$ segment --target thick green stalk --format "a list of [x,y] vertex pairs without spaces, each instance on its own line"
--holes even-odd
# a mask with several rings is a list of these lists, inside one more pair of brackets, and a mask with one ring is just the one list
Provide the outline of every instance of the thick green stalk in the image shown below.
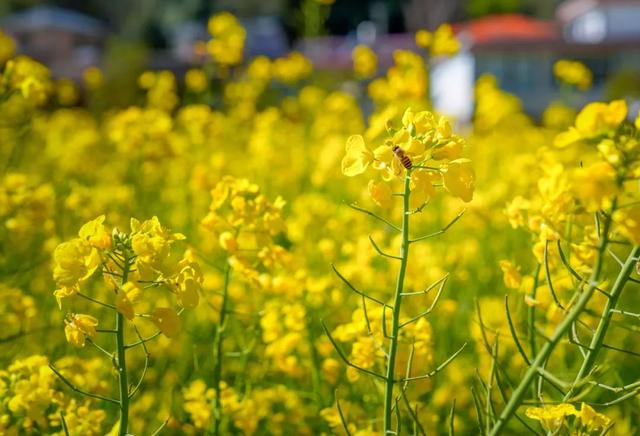
[[[123,314],[116,310],[116,342],[117,354],[116,358],[119,386],[120,419],[118,435],[123,436],[127,435],[129,406],[129,393],[126,360],[126,352],[124,332],[125,326],[125,318]],[[130,265],[130,262],[126,248],[124,254],[122,277],[121,284],[123,285],[127,282]]]
[[216,329],[216,334],[214,340],[215,362],[213,376],[215,394],[213,410],[214,423],[213,434],[216,436],[220,435],[220,425],[222,417],[221,404],[221,398],[220,387],[222,378],[223,342],[223,335],[225,327],[227,315],[228,294],[228,290],[231,273],[231,267],[228,265],[225,271],[222,300],[218,325]]
[[636,246],[632,250],[622,267],[620,272],[610,292],[610,295],[604,308],[598,325],[593,336],[582,365],[575,379],[574,385],[570,388],[564,398],[565,401],[572,396],[575,391],[577,383],[588,375],[595,364],[598,355],[600,351],[613,314],[612,310],[616,308],[617,303],[626,283],[636,264],[640,253],[640,247]]
[[523,377],[521,381],[512,394],[509,400],[488,436],[495,436],[500,434],[506,424],[516,411],[522,402],[527,390],[543,365],[562,338],[569,330],[573,323],[584,310],[596,288],[601,274],[604,259],[604,255],[608,244],[608,235],[611,222],[611,214],[609,214],[605,221],[598,249],[591,276],[589,280],[588,285],[579,298],[574,306],[572,306],[565,317],[555,330],[553,334],[540,350]]
[[390,333],[390,344],[386,377],[384,408],[384,435],[396,433],[391,427],[392,423],[393,393],[395,382],[395,365],[398,346],[399,326],[400,311],[404,281],[408,261],[409,247],[409,217],[410,209],[409,205],[410,187],[410,171],[408,171],[405,177],[403,198],[402,239],[400,253],[400,267],[398,273],[393,305],[392,322]]

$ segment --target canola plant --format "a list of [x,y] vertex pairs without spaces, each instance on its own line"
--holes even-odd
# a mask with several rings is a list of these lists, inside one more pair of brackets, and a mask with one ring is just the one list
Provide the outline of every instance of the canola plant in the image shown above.
[[[210,39],[193,48],[207,61],[178,79],[168,71],[144,71],[137,79],[141,99],[126,106],[106,105],[109,77],[95,66],[84,71],[81,87],[68,79],[54,79],[46,66],[16,53],[13,40],[0,32],[0,322],[0,434],[102,435],[219,434],[480,434],[629,435],[637,432],[640,373],[638,366],[640,219],[640,121],[623,100],[591,103],[577,112],[557,97],[537,122],[525,114],[517,98],[501,90],[493,76],[477,80],[473,124],[464,127],[435,112],[429,101],[430,60],[456,54],[460,47],[449,25],[415,34],[418,51],[396,51],[391,68],[380,72],[373,49],[357,45],[350,77],[326,79],[297,51],[277,59],[243,57],[246,32],[232,14],[220,13],[209,20]],[[593,74],[580,62],[561,59],[553,68],[564,89],[580,92],[590,88]]]

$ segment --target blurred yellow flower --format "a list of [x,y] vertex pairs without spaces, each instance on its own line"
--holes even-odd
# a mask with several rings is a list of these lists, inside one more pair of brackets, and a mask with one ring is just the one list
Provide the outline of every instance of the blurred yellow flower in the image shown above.
[[431,44],[433,38],[431,32],[423,29],[422,30],[418,30],[415,35],[415,42],[418,47],[424,48],[428,48]]
[[626,119],[628,111],[625,100],[616,100],[609,103],[597,102],[590,103],[583,108],[577,116],[575,122],[575,127],[571,127],[566,131],[561,133],[555,138],[554,145],[558,147],[565,147],[583,139],[588,138],[605,133],[616,128]]
[[178,304],[183,307],[189,309],[195,308],[199,302],[199,293],[201,290],[204,279],[202,271],[199,265],[192,256],[189,249],[185,254],[184,258],[179,264],[180,269],[173,280],[176,286],[176,292]]
[[577,169],[574,174],[572,180],[572,190],[575,195],[589,212],[593,212],[610,207],[614,197],[619,191],[616,181],[616,171],[608,162],[597,162],[587,167]]
[[62,106],[71,106],[77,103],[79,96],[78,91],[74,82],[68,79],[61,79],[55,82],[55,90],[58,103]]
[[452,56],[458,53],[460,49],[460,41],[455,37],[452,26],[445,22],[444,24],[440,25],[433,34],[430,47],[430,52],[432,56]]
[[221,247],[225,250],[229,252],[235,252],[238,248],[238,243],[236,239],[231,232],[222,232],[219,237],[219,243]]
[[376,204],[383,208],[387,209],[391,207],[393,197],[392,196],[392,190],[388,183],[370,180],[368,184],[368,190],[369,194]]
[[12,58],[15,52],[15,43],[13,39],[2,31],[0,31],[0,66],[2,65],[11,58]]
[[198,93],[206,91],[208,87],[208,81],[207,77],[205,73],[202,69],[197,68],[193,68],[188,70],[185,74],[185,84],[187,88],[191,91]]
[[121,313],[129,320],[133,320],[135,316],[135,312],[133,304],[141,298],[142,294],[142,289],[137,285],[131,282],[126,282],[118,291],[116,298],[116,308]]
[[104,82],[104,77],[102,71],[98,67],[92,66],[83,70],[82,75],[83,81],[86,87],[91,90],[99,88]]
[[413,209],[423,206],[424,203],[435,196],[436,192],[432,182],[437,182],[442,180],[442,176],[438,173],[428,170],[419,169],[412,172],[410,186],[411,193],[410,200],[410,207]]
[[613,215],[613,219],[616,223],[620,232],[636,245],[640,245],[640,206],[635,206],[631,207],[627,207],[616,210]]
[[574,86],[583,91],[589,89],[592,83],[593,76],[591,71],[583,63],[576,61],[566,60],[559,60],[554,63],[553,68],[554,75],[562,82]]
[[356,75],[361,78],[367,78],[371,77],[375,74],[377,66],[377,57],[374,51],[366,45],[357,45],[352,52],[353,68]]
[[522,282],[522,277],[520,273],[519,268],[511,262],[506,260],[501,260],[499,263],[501,269],[503,273],[503,280],[506,287],[512,289],[518,289]]
[[297,51],[293,51],[283,57],[277,58],[272,64],[272,74],[275,79],[287,84],[293,84],[308,77],[313,72],[313,66],[310,60],[306,58],[303,54]]
[[470,159],[458,159],[448,163],[447,170],[443,176],[444,187],[446,188],[448,192],[466,202],[470,202],[472,200],[475,187],[475,175]]
[[92,339],[96,336],[96,327],[98,324],[98,320],[93,316],[82,314],[70,314],[65,321],[65,335],[68,342],[77,347],[84,347],[87,336]]
[[238,64],[242,62],[243,53],[246,34],[245,30],[235,16],[227,12],[222,12],[212,16],[208,22],[208,30],[212,37],[207,43],[206,47],[208,52],[216,63],[226,66],[230,66]]

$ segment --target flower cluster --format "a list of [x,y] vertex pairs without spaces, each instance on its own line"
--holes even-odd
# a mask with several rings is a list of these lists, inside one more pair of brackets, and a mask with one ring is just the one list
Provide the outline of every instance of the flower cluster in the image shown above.
[[556,434],[566,434],[579,435],[583,436],[601,434],[611,426],[612,422],[608,417],[595,411],[592,407],[583,402],[579,411],[571,404],[564,403],[553,406],[537,407],[527,408],[525,413],[528,418],[539,421],[546,431]]
[[360,78],[369,78],[375,75],[377,67],[377,57],[374,51],[366,45],[357,45],[352,52],[353,66],[355,74]]
[[[265,389],[253,389],[244,396],[237,392],[231,387],[223,384],[221,395],[221,402],[225,416],[229,417],[234,428],[244,434],[253,434],[263,426],[275,432],[281,433],[301,431],[304,427],[302,399],[294,392],[281,385]],[[184,403],[183,407],[190,420],[190,425],[186,427],[187,434],[199,434],[205,429],[209,428],[213,419],[210,404],[216,395],[215,391],[207,386],[203,380],[197,379],[190,383],[183,391]],[[281,408],[280,412],[270,413],[275,408]]]
[[[580,158],[580,166],[572,167],[549,151],[544,154],[543,175],[538,183],[538,196],[531,199],[516,197],[507,205],[506,212],[513,227],[526,227],[540,237],[534,248],[537,259],[543,261],[545,246],[548,242],[563,239],[567,222],[584,222],[583,233],[580,237],[573,236],[574,246],[578,249],[576,259],[578,268],[587,268],[594,256],[594,227],[589,223],[591,214],[598,211],[611,209],[617,198],[627,197],[627,202],[636,197],[633,186],[633,180],[640,169],[640,147],[635,127],[625,121],[627,116],[627,107],[624,101],[614,101],[610,103],[594,102],[584,107],[577,116],[574,125],[557,136],[554,143],[561,150]],[[637,238],[633,230],[638,224],[636,207],[632,204],[613,212],[614,222],[618,224],[618,231],[625,237],[635,242]]]
[[[174,241],[184,239],[183,235],[169,231],[161,225],[156,217],[143,222],[132,218],[130,233],[120,233],[116,228],[110,234],[103,225],[105,217],[101,216],[82,226],[76,238],[62,243],[54,250],[54,278],[58,286],[54,294],[61,309],[63,300],[77,295],[94,300],[80,291],[87,287],[87,281],[100,268],[107,283],[113,287],[110,301],[101,303],[110,305],[131,321],[137,316],[147,317],[168,337],[174,336],[178,331],[179,319],[174,309],[149,304],[158,301],[156,296],[152,297],[147,289],[150,283],[153,287],[163,286],[175,294],[178,305],[184,308],[194,308],[198,303],[203,277],[199,266],[187,252],[182,260],[176,263],[170,259],[170,249]],[[66,321],[65,333],[68,341],[76,346],[84,346],[86,338],[95,338],[98,321],[95,317],[83,314],[70,314]],[[149,308],[150,314],[138,314],[138,307]]]
[[[401,176],[408,169],[411,179],[411,200],[413,209],[420,207],[436,194],[436,187],[442,186],[452,195],[468,202],[472,200],[475,183],[475,177],[470,160],[461,157],[464,146],[464,139],[454,133],[448,120],[443,117],[437,117],[429,111],[415,113],[408,108],[402,118],[402,127],[397,130],[389,127],[389,138],[381,145],[372,150],[367,147],[361,135],[354,135],[347,140],[345,156],[342,161],[342,172],[347,176],[352,177],[363,173],[370,167],[381,174],[382,181],[371,180],[368,187],[370,195],[379,206],[388,208],[393,200],[391,188],[387,183]],[[411,162],[411,168],[405,168],[400,153]]]
[[59,436],[66,434],[60,416],[64,417],[67,432],[95,436],[103,434],[102,425],[107,413],[95,407],[94,401],[88,400],[81,403],[73,399],[67,398],[58,390],[59,386],[56,376],[49,366],[49,361],[47,357],[40,355],[32,355],[23,359],[17,359],[4,370],[0,370],[0,431],[4,434],[40,434],[44,433]]
[[421,48],[428,49],[431,56],[452,56],[458,53],[460,49],[460,41],[456,38],[452,28],[447,22],[441,25],[432,33],[426,30],[420,30],[416,32],[415,39],[416,45]]
[[240,24],[236,17],[227,12],[222,12],[211,17],[208,23],[208,31],[213,38],[207,42],[206,49],[215,62],[223,66],[231,66],[239,64],[242,60],[246,34],[244,27]]
[[147,106],[151,108],[155,108],[166,111],[170,111],[175,108],[179,100],[177,94],[177,85],[175,77],[172,72],[165,70],[160,72],[146,71],[140,75],[138,82],[139,86],[147,92]]
[[369,83],[368,89],[368,93],[375,103],[383,107],[393,102],[401,101],[416,102],[428,98],[427,94],[428,86],[428,74],[424,59],[419,55],[411,51],[401,50],[397,50],[393,53],[394,65],[388,69],[385,76],[377,78]]
[[[36,61],[15,54],[15,43],[0,32],[0,321],[4,326],[0,341],[0,434],[66,434],[128,434],[172,433],[317,434],[379,434],[383,428],[382,402],[389,395],[388,433],[477,433],[478,413],[485,427],[504,424],[501,434],[523,434],[526,425],[553,430],[603,433],[613,420],[618,434],[637,434],[631,384],[639,378],[633,359],[637,298],[637,252],[624,261],[640,240],[637,147],[639,123],[629,101],[588,103],[580,113],[557,98],[539,120],[529,117],[517,97],[500,89],[497,79],[484,74],[476,84],[474,122],[459,132],[455,123],[430,111],[429,70],[440,55],[454,55],[461,47],[450,26],[415,35],[421,51],[396,50],[391,68],[382,69],[372,49],[360,46],[353,53],[353,75],[318,74],[303,53],[243,59],[245,35],[239,20],[225,13],[210,20],[211,41],[199,43],[195,61],[183,77],[164,71],[139,71],[137,62],[124,68],[86,69],[79,84],[53,75]],[[529,366],[561,325],[568,325],[547,362],[512,410],[519,415],[499,419]],[[550,407],[578,398],[593,404],[609,403],[607,421],[587,406]],[[584,296],[590,296],[574,322],[562,324]],[[570,377],[584,361],[596,363],[578,378]],[[470,198],[463,218],[450,229],[451,220]],[[318,11],[318,0],[304,0],[301,10]],[[391,344],[395,341],[393,377],[388,377]],[[590,345],[598,331],[605,331],[602,347]],[[366,199],[353,205],[359,214],[344,205],[345,198]],[[185,251],[183,236],[166,229],[179,229],[190,238]],[[129,220],[131,216],[151,217],[158,213],[161,219]],[[600,348],[600,358],[583,358]],[[370,200],[386,209],[366,208]],[[594,266],[601,250],[602,269]]]
[[246,282],[261,285],[260,268],[271,269],[286,262],[289,256],[285,249],[274,242],[274,237],[284,231],[284,222],[281,215],[285,202],[280,196],[272,203],[261,192],[259,187],[245,179],[238,179],[231,177],[225,177],[211,190],[212,200],[207,216],[202,220],[203,226],[215,234],[221,248],[228,257],[228,262],[242,277]]
[[0,92],[12,92],[17,93],[27,101],[36,106],[44,105],[53,91],[53,83],[50,76],[50,72],[45,66],[34,60],[25,56],[19,56],[6,62],[2,77],[0,79]]
[[294,84],[310,76],[313,69],[311,62],[300,52],[293,51],[283,57],[277,58],[273,63],[273,77],[280,82],[287,84]]

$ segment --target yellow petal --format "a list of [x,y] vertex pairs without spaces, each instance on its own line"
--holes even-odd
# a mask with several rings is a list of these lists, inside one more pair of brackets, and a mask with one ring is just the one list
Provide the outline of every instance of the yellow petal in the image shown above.
[[457,159],[449,163],[447,170],[443,177],[444,186],[447,191],[454,196],[461,198],[464,202],[469,202],[472,200],[475,187],[475,174],[469,159]]
[[604,120],[609,127],[616,127],[626,119],[628,112],[626,101],[622,100],[615,100],[610,102],[604,115]]
[[162,333],[166,336],[170,338],[174,337],[179,331],[181,327],[181,322],[179,317],[176,312],[172,309],[168,308],[156,308],[153,313],[151,318],[154,323]]
[[410,107],[405,110],[405,111],[402,117],[402,123],[404,127],[408,127],[413,121],[414,117],[414,113]]
[[199,302],[199,297],[198,290],[200,289],[200,285],[193,279],[188,278],[183,282],[177,294],[178,304],[183,307],[189,309],[195,308]]
[[346,154],[342,161],[342,173],[348,177],[352,177],[363,173],[367,168],[373,159],[373,154],[367,149],[362,136],[360,135],[353,135],[348,138],[346,146]]
[[373,201],[381,207],[386,209],[391,207],[392,203],[392,190],[388,183],[382,182],[377,182],[371,179],[368,184],[368,191]]
[[563,132],[557,135],[554,140],[554,146],[561,148],[568,146],[577,142],[581,140],[582,136],[578,130],[574,127],[570,127],[568,131]]

